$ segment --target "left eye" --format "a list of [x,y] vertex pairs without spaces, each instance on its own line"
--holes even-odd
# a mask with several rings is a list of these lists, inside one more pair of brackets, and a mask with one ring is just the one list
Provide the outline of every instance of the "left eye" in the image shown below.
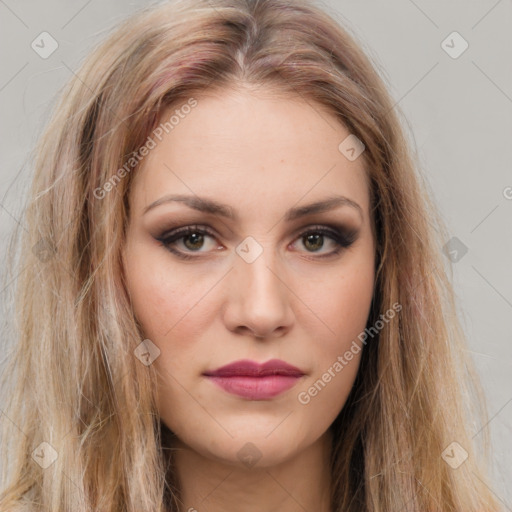
[[[210,238],[215,239],[215,234],[205,227],[195,226],[188,226],[165,234],[157,238],[169,251],[184,259],[195,258],[186,253],[186,251],[195,252],[209,252],[207,251],[200,251],[204,246],[205,238]],[[320,226],[312,228],[302,232],[298,237],[297,241],[301,240],[304,247],[311,253],[319,253],[325,246],[325,238],[330,240],[333,248],[329,253],[320,255],[320,258],[337,254],[343,249],[351,245],[357,236],[355,232],[346,233],[340,230],[334,230]],[[220,247],[215,242],[211,242],[211,248]],[[176,248],[180,245],[186,250]]]
[[322,231],[310,231],[301,235],[300,238],[304,247],[309,248],[313,252],[317,252],[322,249],[325,245],[325,238],[330,239],[332,244],[335,248],[339,246],[339,244],[334,236],[330,236],[329,234]]

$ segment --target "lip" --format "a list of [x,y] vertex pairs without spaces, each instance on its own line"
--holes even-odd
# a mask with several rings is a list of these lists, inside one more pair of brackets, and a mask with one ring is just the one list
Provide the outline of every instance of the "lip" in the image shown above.
[[203,372],[203,375],[227,392],[251,400],[266,400],[274,397],[293,387],[305,373],[296,367],[278,359],[272,359],[262,364],[251,360],[238,360],[212,371]]

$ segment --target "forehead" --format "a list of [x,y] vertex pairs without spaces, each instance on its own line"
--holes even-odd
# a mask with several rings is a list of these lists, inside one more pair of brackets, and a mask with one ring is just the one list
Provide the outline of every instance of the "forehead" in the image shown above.
[[168,193],[190,193],[209,196],[236,205],[257,203],[263,199],[267,202],[299,202],[302,198],[308,202],[333,194],[342,194],[358,202],[365,211],[369,208],[367,180],[363,155],[351,162],[340,151],[339,146],[350,134],[346,127],[322,105],[295,95],[273,94],[269,91],[226,90],[192,96],[198,102],[194,108],[181,108],[188,101],[179,102],[162,113],[162,124],[172,119],[158,139],[153,136],[156,143],[136,173],[136,180],[132,185],[132,197],[140,208]]

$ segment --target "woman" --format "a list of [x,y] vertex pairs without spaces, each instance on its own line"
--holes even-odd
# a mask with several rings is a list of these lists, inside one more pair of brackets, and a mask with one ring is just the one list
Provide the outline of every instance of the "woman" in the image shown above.
[[326,14],[310,3],[279,0],[183,0],[159,5],[133,16],[92,53],[65,91],[39,147],[34,181],[22,239],[18,299],[19,341],[5,381],[13,386],[4,424],[2,510],[209,511],[225,510],[336,511],[494,511],[500,508],[489,489],[470,434],[471,416],[485,424],[483,400],[456,315],[453,294],[441,253],[446,233],[419,179],[391,99],[374,68],[351,36]]

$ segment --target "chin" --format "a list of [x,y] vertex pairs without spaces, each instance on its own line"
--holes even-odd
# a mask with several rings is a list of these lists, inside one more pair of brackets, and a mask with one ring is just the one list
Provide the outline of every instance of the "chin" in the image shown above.
[[309,444],[307,440],[296,438],[284,429],[279,435],[276,431],[270,434],[268,429],[263,429],[256,431],[254,429],[243,434],[238,434],[234,439],[226,436],[221,440],[213,439],[206,445],[198,446],[192,446],[192,449],[207,458],[223,464],[250,469],[266,468],[278,465],[292,458]]

